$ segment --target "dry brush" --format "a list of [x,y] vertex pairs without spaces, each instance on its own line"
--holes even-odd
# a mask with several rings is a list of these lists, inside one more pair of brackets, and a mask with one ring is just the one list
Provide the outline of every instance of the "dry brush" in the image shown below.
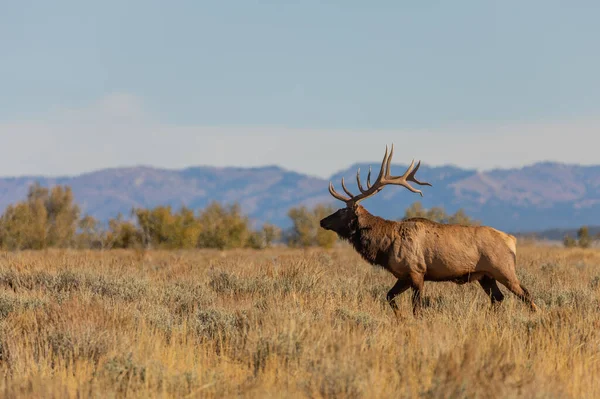
[[425,284],[423,316],[415,319],[410,313],[410,297],[399,297],[398,305],[405,318],[395,319],[384,298],[393,277],[379,268],[370,267],[350,248],[323,250],[149,251],[60,251],[4,253],[0,256],[0,372],[0,391],[7,397],[321,397],[326,398],[343,397],[599,397],[600,347],[600,252],[595,249],[519,247],[519,278],[532,289],[541,312],[533,314],[522,307],[514,296],[508,296],[500,310],[491,311],[482,290],[473,285],[457,286],[451,283]]

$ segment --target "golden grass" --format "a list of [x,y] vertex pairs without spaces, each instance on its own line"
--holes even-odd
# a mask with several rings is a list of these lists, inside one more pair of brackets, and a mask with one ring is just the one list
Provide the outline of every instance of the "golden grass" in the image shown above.
[[502,286],[507,298],[498,311],[493,311],[478,284],[426,283],[425,294],[429,302],[420,319],[412,317],[409,293],[398,298],[403,317],[398,321],[385,301],[386,291],[395,283],[391,274],[365,264],[351,249],[321,250],[212,251],[150,252],[116,251],[106,252],[58,251],[0,254],[0,372],[0,390],[4,397],[56,398],[79,397],[367,397],[430,397],[527,397],[600,397],[600,251],[524,246],[519,248],[518,273],[523,284],[531,291],[542,312],[533,314]]

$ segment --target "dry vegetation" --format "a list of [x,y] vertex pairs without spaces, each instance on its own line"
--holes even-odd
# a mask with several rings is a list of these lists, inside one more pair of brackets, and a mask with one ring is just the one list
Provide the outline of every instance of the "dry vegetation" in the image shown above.
[[530,289],[542,311],[534,315],[510,293],[499,311],[490,311],[488,301],[478,284],[425,283],[428,306],[419,320],[412,317],[409,293],[399,298],[403,319],[396,320],[384,297],[395,280],[385,271],[368,266],[351,249],[317,250],[272,249],[263,251],[241,250],[223,252],[208,250],[150,252],[118,251],[49,251],[0,254],[0,349],[1,391],[5,397],[376,397],[600,397],[600,317],[598,311],[600,295],[600,250],[519,247],[518,276]]

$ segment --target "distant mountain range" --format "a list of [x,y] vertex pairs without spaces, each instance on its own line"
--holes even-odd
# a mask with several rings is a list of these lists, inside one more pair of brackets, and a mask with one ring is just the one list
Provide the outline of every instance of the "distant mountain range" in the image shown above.
[[[72,177],[28,177],[0,178],[0,210],[25,197],[29,186],[36,181],[45,186],[60,184],[71,186],[82,211],[104,221],[120,212],[127,216],[133,207],[151,207],[159,205],[170,205],[177,208],[183,205],[194,208],[203,208],[213,199],[224,203],[239,202],[243,210],[257,223],[268,221],[284,227],[289,226],[287,212],[290,207],[301,205],[312,206],[318,203],[328,203],[340,208],[342,203],[332,198],[327,191],[329,179],[317,178],[272,166],[255,168],[239,168],[193,167],[180,170],[171,170],[148,167],[136,167],[105,169]],[[421,201],[424,207],[443,206],[450,214],[461,208],[471,216],[489,225],[512,232],[576,228],[582,225],[600,225],[600,166],[583,166],[544,162],[520,168],[495,170],[480,172],[451,166],[429,167],[422,165],[417,175],[423,180],[433,183],[433,187],[423,187],[424,198],[401,187],[387,187],[377,195],[362,202],[373,214],[388,218],[400,218],[414,201]],[[331,177],[336,188],[340,189],[340,180],[343,175],[351,192],[357,192],[355,180],[356,169],[360,167],[365,181],[369,164],[355,164]],[[392,174],[402,174],[408,165],[393,165]],[[374,173],[378,172],[379,162],[373,162]]]

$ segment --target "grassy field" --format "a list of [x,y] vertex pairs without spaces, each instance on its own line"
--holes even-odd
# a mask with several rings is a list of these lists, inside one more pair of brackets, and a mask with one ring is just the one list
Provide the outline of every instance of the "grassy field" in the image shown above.
[[535,315],[502,287],[507,296],[499,311],[493,311],[478,284],[426,283],[427,306],[421,318],[412,317],[409,293],[398,298],[403,317],[397,320],[385,300],[386,291],[395,283],[391,274],[365,264],[351,249],[309,250],[150,252],[94,252],[58,251],[0,254],[0,390],[4,397],[58,398],[77,397],[330,397],[424,397],[429,398],[492,397],[600,397],[600,251],[524,246],[518,248],[518,275],[531,292],[542,311]]

